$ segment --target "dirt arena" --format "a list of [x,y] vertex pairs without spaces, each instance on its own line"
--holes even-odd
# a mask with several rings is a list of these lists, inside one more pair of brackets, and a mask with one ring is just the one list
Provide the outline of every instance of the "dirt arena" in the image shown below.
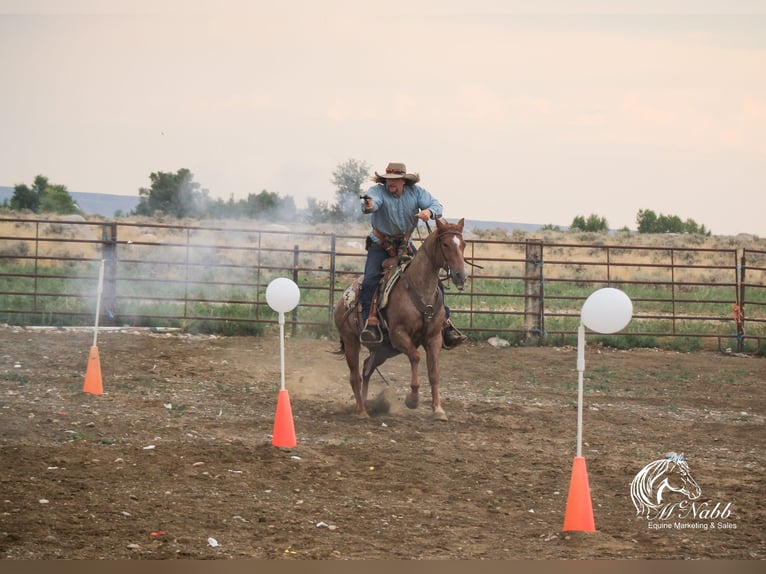
[[[762,559],[766,556],[765,465],[766,359],[714,352],[687,354],[647,349],[624,351],[589,346],[586,353],[583,449],[590,486],[596,532],[562,531],[576,442],[576,348],[496,348],[484,340],[442,354],[442,396],[449,421],[431,420],[428,380],[422,380],[422,405],[414,411],[403,406],[410,370],[404,357],[390,359],[372,379],[369,420],[355,418],[345,363],[332,354],[335,341],[291,338],[286,341],[285,370],[297,441],[295,449],[275,448],[271,443],[280,378],[278,333],[258,338],[224,338],[135,331],[104,331],[98,340],[104,395],[82,392],[93,332],[10,328],[0,326],[0,481],[0,556],[4,559],[545,559],[646,559]],[[670,451],[683,452],[701,492],[694,509],[707,509],[706,516],[653,522],[637,514],[631,498],[631,482],[643,467]]]

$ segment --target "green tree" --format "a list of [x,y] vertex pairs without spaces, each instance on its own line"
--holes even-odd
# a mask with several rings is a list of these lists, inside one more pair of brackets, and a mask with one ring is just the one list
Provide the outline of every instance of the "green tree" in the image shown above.
[[684,222],[684,226],[687,233],[699,234],[704,235],[709,235],[712,233],[707,230],[704,224],[701,225],[696,223],[694,220],[689,218]]
[[657,224],[661,232],[678,233],[684,233],[684,225],[680,217],[673,215],[666,215],[660,214],[657,220]]
[[40,201],[40,212],[47,213],[72,214],[79,213],[81,211],[67,190],[65,186],[61,185],[49,185],[45,190]]
[[276,220],[292,219],[295,215],[296,207],[293,199],[290,195],[283,198],[277,193],[264,190],[257,194],[249,194],[244,203],[244,211],[248,217],[253,217],[268,218]]
[[642,209],[638,211],[636,219],[639,233],[687,233],[709,235],[712,233],[706,229],[704,225],[700,225],[692,219],[682,221],[680,217],[675,215],[667,215],[661,214],[657,215],[654,211]]
[[200,190],[200,185],[193,181],[193,175],[186,167],[178,170],[175,174],[167,172],[155,172],[150,175],[151,187],[139,189],[139,203],[134,210],[135,214],[149,216],[162,213],[179,218],[188,217],[198,217],[208,212],[209,205],[208,190]]
[[39,209],[40,195],[36,189],[28,187],[26,184],[19,184],[14,187],[14,193],[10,200],[9,207],[15,211],[28,210],[37,213]]
[[587,220],[581,215],[575,216],[570,226],[570,230],[576,230],[590,232],[597,232],[608,231],[609,229],[608,221],[606,219],[595,214],[590,214]]
[[208,215],[213,218],[239,218],[244,216],[244,211],[239,208],[239,204],[234,201],[233,193],[226,202],[220,198],[212,200],[208,203],[207,210]]
[[640,209],[637,214],[636,220],[637,226],[638,233],[659,233],[658,219],[657,214],[651,210]]
[[349,159],[343,163],[339,164],[333,172],[331,182],[336,186],[335,199],[335,204],[331,207],[330,218],[337,222],[361,220],[362,216],[358,197],[364,193],[363,183],[369,179],[371,167],[364,161],[353,159]]
[[305,215],[305,219],[307,223],[312,224],[325,223],[333,219],[332,218],[333,208],[330,207],[327,201],[320,201],[314,198],[310,197],[307,200],[307,207]]
[[18,211],[26,209],[36,213],[78,214],[82,212],[64,185],[51,184],[45,176],[39,175],[35,177],[34,183],[31,188],[25,184],[19,184],[14,187],[14,193],[8,206],[13,210]]

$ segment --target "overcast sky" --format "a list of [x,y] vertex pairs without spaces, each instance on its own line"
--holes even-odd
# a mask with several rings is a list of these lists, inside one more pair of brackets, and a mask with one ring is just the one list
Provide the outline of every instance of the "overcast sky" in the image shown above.
[[576,215],[605,217],[612,228],[635,227],[639,208],[692,219],[720,235],[766,232],[766,3],[758,0],[634,1],[392,0],[388,2],[277,0],[0,0],[0,185],[31,184],[38,173],[75,191],[136,195],[154,172],[188,168],[213,197],[241,199],[264,190],[292,196],[300,208],[308,198],[333,201],[332,171],[348,159],[362,160],[379,173],[389,161],[402,161],[445,206],[445,217],[569,226]]

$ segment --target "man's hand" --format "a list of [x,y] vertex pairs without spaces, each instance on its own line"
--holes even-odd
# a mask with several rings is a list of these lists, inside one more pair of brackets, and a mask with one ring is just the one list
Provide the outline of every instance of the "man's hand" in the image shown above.
[[373,199],[370,195],[359,196],[363,201],[363,212],[368,213],[372,212],[374,208]]
[[427,222],[432,217],[432,213],[430,209],[426,209],[424,210],[420,210],[416,215],[416,217],[425,222]]

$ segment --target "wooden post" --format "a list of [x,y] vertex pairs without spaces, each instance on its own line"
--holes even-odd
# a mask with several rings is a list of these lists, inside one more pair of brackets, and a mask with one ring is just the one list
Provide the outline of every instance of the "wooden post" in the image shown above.
[[530,344],[539,344],[544,333],[544,293],[543,270],[543,243],[539,240],[526,240],[525,288],[525,323],[526,341]]
[[115,325],[116,284],[117,244],[117,225],[114,221],[102,226],[102,258],[104,261],[104,280],[102,298],[101,315],[100,319],[103,325]]
[[[298,285],[298,270],[300,258],[300,245],[294,245],[293,260],[293,276],[292,281]],[[291,332],[292,336],[296,336],[297,330],[298,314],[298,310],[297,306],[293,310],[292,317],[292,321]]]

